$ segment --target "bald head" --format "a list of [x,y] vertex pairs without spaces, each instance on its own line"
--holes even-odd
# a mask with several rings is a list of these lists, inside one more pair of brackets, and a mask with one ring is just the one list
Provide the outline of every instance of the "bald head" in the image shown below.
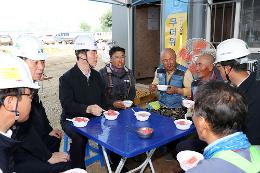
[[161,56],[160,56],[162,64],[163,64],[163,66],[167,72],[171,72],[175,69],[176,63],[176,54],[174,50],[170,48],[166,48],[161,52]]
[[162,59],[165,54],[166,54],[174,58],[176,58],[176,54],[174,50],[170,48],[165,48],[161,53],[160,58]]
[[211,77],[213,72],[213,69],[214,65],[213,67],[214,60],[215,58],[210,54],[206,53],[201,55],[200,55],[196,61],[196,71],[199,79],[204,80],[210,80]]

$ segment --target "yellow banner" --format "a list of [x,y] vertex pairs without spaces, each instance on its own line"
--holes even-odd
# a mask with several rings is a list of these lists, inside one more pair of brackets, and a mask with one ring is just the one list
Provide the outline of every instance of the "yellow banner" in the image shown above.
[[187,37],[187,13],[185,12],[183,13],[174,13],[167,16],[165,23],[165,48],[171,48],[175,50],[176,52],[177,53],[180,49],[186,43]]

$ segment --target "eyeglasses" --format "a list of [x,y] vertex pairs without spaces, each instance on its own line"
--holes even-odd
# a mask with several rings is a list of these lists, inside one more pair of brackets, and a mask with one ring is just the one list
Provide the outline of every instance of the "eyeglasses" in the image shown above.
[[33,99],[33,94],[31,93],[29,94],[20,94],[23,95],[27,96],[31,99]]
[[30,90],[30,93],[21,93],[21,95],[23,95],[27,96],[31,99],[33,99],[34,93],[35,93],[34,90]]
[[21,97],[19,96],[25,95],[29,97],[31,99],[33,99],[35,91],[36,90],[30,89],[29,90],[30,93],[25,93],[25,92],[24,88],[21,88],[19,92],[18,90],[18,94],[17,92],[6,93],[3,97],[2,95],[2,99],[0,97],[0,103],[2,101],[2,103],[4,99],[8,96]]

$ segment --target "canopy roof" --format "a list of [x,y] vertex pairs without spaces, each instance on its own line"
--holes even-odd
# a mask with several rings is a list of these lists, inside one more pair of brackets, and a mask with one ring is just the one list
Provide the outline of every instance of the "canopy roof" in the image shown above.
[[161,1],[159,0],[90,0],[93,1],[107,3],[116,5],[129,6],[134,6],[139,5],[146,4],[158,1]]

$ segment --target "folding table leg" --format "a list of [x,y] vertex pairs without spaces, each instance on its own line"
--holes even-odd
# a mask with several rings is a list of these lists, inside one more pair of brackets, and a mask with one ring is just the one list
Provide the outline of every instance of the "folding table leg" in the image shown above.
[[151,172],[154,173],[155,173],[155,172],[151,159],[149,161],[149,165],[151,169]]
[[109,161],[107,153],[105,148],[102,146],[102,149],[105,160],[107,167],[109,173],[112,173],[111,167]]
[[122,157],[120,161],[119,165],[118,165],[116,170],[115,173],[120,173],[127,159],[128,158],[124,158]]
[[[146,167],[148,163],[151,169],[152,173],[156,173],[155,172],[151,159],[151,158],[153,154],[156,149],[157,148],[153,149],[146,153],[147,154],[147,158],[146,159],[141,165],[134,169],[126,173],[131,173],[136,172],[136,171],[141,169],[140,173],[143,173],[145,168],[146,168]],[[112,173],[111,167],[109,161],[107,153],[105,147],[102,146],[102,149],[105,160],[107,165],[108,171],[110,173]],[[128,158],[121,158],[119,165],[118,165],[116,170],[115,173],[120,173],[127,159]]]
[[156,149],[157,148],[153,149],[146,153],[147,155],[147,159],[146,159],[142,168],[140,172],[141,173],[143,173],[145,168],[146,168],[147,164],[149,163],[149,164],[151,168],[152,173],[154,173],[154,170],[153,165],[151,161],[151,158],[153,154]]
[[[107,165],[108,171],[110,173],[112,173],[111,167],[109,161],[107,153],[105,148],[102,146],[102,149],[105,160]],[[121,158],[119,165],[118,165],[116,170],[115,173],[120,173],[126,161],[126,158]]]
[[140,165],[134,169],[131,170],[126,173],[132,173],[138,171],[136,170],[141,170],[140,173],[144,172],[144,170],[149,162],[149,166],[151,167],[151,171],[154,173],[155,172],[153,166],[152,161],[151,163],[151,158],[153,154],[156,149],[157,148],[153,149],[148,152],[147,153],[147,157],[145,161]]

